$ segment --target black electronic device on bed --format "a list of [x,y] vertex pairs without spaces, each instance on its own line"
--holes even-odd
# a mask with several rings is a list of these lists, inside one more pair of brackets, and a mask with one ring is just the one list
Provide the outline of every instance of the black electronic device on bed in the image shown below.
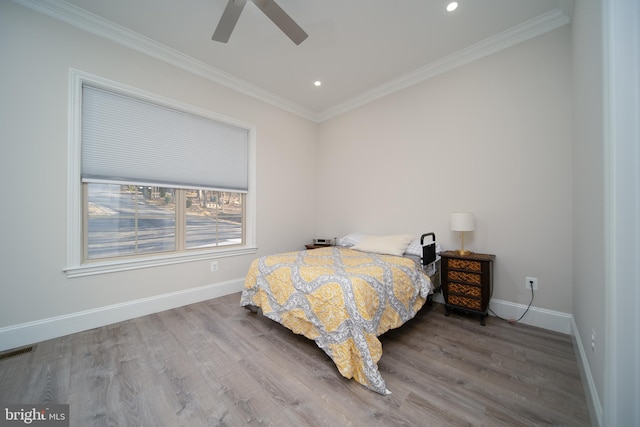
[[[426,233],[421,236],[421,240],[420,242],[422,246],[423,251],[422,262],[423,266],[426,266],[432,263],[436,260],[436,238],[434,233]],[[424,238],[431,235],[432,241],[425,244],[424,241]]]

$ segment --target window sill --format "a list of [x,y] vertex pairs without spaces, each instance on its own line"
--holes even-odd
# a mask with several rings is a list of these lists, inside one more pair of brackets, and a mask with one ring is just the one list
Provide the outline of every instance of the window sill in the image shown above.
[[68,267],[63,270],[66,274],[68,278],[72,278],[110,273],[137,269],[153,267],[220,258],[253,254],[257,251],[257,247],[244,247],[240,248],[228,249],[210,251],[202,251],[195,253],[187,253],[164,255],[142,258],[109,261],[103,262],[89,263],[77,266]]

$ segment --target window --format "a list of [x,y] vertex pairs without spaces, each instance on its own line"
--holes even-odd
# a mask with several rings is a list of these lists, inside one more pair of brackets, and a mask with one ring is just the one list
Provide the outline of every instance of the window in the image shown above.
[[72,71],[70,162],[70,210],[73,214],[69,221],[70,234],[68,274],[72,276],[254,252],[253,179],[254,127],[100,79]]
[[[86,195],[85,260],[99,260],[118,257],[198,249],[207,249],[225,246],[240,245],[244,243],[244,193],[207,190],[185,189],[127,184],[84,183]],[[175,208],[182,203],[184,207],[182,212]],[[184,217],[183,221],[177,221],[176,217]]]

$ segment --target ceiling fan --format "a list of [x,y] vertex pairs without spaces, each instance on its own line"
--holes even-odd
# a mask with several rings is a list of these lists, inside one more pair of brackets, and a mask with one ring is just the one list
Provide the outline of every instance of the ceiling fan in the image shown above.
[[277,26],[297,45],[298,45],[308,37],[307,33],[278,5],[272,0],[229,0],[216,29],[213,35],[212,40],[224,43],[228,41],[233,30],[247,1],[251,1]]

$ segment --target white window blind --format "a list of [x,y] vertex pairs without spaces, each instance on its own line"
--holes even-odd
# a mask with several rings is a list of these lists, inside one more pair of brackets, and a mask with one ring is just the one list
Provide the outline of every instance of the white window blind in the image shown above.
[[89,86],[83,84],[82,97],[82,182],[133,182],[180,188],[195,188],[242,192],[246,192],[248,188],[248,131],[234,126],[135,98]]

